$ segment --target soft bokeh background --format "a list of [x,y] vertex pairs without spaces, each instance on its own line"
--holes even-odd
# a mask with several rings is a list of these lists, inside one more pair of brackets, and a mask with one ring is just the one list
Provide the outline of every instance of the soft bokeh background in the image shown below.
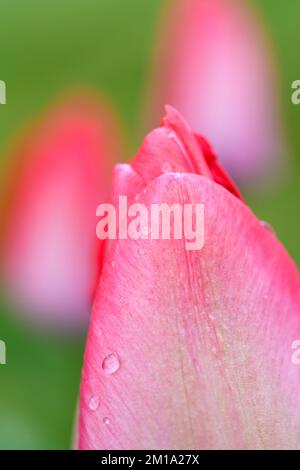
[[[84,84],[104,91],[118,108],[127,128],[131,151],[134,151],[141,137],[139,119],[153,38],[163,0],[57,0],[46,1],[34,0],[1,0],[0,52],[0,78],[7,83],[7,104],[0,107],[0,141],[1,165],[4,166],[7,146],[14,133],[64,89],[71,85]],[[68,339],[35,331],[21,323],[11,314],[9,306],[2,300],[0,316],[0,339],[5,340],[7,347],[7,365],[0,367],[0,448],[19,448],[56,449],[69,447],[75,405],[77,396],[84,345],[84,338]],[[274,50],[279,62],[281,78],[281,102],[290,151],[289,169],[280,184],[254,191],[250,188],[245,196],[247,201],[259,217],[272,224],[278,235],[298,264],[300,264],[300,247],[299,243],[300,225],[298,217],[300,197],[300,106],[291,105],[291,83],[300,77],[300,65],[298,47],[300,40],[300,2],[296,0],[254,0],[274,44]]]

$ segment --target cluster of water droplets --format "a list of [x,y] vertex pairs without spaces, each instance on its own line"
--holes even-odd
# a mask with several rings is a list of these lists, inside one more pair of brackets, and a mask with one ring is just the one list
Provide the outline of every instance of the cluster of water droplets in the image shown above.
[[[111,375],[115,373],[119,370],[120,366],[120,361],[118,356],[115,352],[109,354],[103,359],[102,364],[102,371],[107,375]],[[101,401],[98,395],[92,394],[89,399],[88,403],[88,407],[91,412],[94,412],[98,410],[100,406],[101,402]],[[106,426],[110,425],[110,420],[108,417],[104,417],[102,421]]]

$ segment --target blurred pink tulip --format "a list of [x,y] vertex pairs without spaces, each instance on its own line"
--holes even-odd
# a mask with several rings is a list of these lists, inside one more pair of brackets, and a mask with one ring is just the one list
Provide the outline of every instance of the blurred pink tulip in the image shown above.
[[278,109],[275,71],[271,49],[268,45],[262,26],[245,1],[231,0],[170,0],[156,50],[153,79],[149,93],[152,119],[156,122],[162,106],[166,103],[174,105],[186,118],[194,131],[203,133],[212,142],[221,162],[233,177],[241,183],[252,183],[274,172],[278,158],[282,154],[283,147]]
[[19,165],[11,178],[4,237],[2,260],[4,277],[7,288],[17,308],[39,323],[48,326],[65,327],[69,330],[79,328],[87,323],[93,291],[97,277],[99,244],[95,232],[96,209],[98,204],[106,198],[111,181],[112,165],[120,157],[118,129],[113,115],[106,105],[97,102],[97,98],[79,90],[67,96],[45,115],[43,119],[21,139],[11,155],[13,163]]
[[120,195],[128,195],[128,204],[137,200],[148,208],[153,203],[182,204],[204,203],[205,207],[205,245],[201,251],[187,251],[183,240],[110,240],[106,247],[100,281],[95,299],[86,349],[82,376],[78,444],[79,449],[232,449],[299,448],[300,426],[300,373],[291,360],[291,346],[295,338],[300,338],[300,281],[296,267],[273,233],[264,226],[241,200],[236,189],[217,163],[204,139],[195,137],[175,110],[169,107],[162,126],[149,134],[131,165],[118,165],[115,170],[113,199]]

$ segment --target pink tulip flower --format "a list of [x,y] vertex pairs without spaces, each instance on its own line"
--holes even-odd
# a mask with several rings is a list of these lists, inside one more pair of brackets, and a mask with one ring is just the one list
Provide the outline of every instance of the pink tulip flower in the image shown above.
[[188,120],[193,130],[207,136],[214,146],[222,164],[236,180],[247,185],[275,172],[276,163],[283,150],[281,126],[279,122],[277,80],[272,51],[256,16],[248,7],[245,1],[233,0],[170,0],[168,6],[155,52],[154,75],[149,92],[151,103],[151,114],[155,123],[162,107],[166,101],[176,107]]
[[96,240],[94,228],[96,207],[107,195],[110,184],[113,164],[119,158],[118,135],[114,116],[104,103],[97,104],[97,99],[85,92],[79,91],[70,94],[57,103],[20,141],[13,151],[11,157],[16,169],[10,179],[9,197],[2,250],[2,267],[5,283],[9,293],[18,310],[26,313],[29,318],[44,326],[65,328],[69,330],[80,328],[87,323],[98,270],[97,254],[99,250],[99,241]]
[[105,242],[101,275],[94,303],[85,355],[81,387],[80,414],[78,430],[78,449],[233,449],[300,448],[300,369],[291,361],[293,340],[300,338],[300,280],[296,267],[274,234],[261,223],[241,199],[236,189],[218,164],[209,146],[202,137],[195,137],[174,108],[167,107],[167,114],[161,127],[149,133],[131,165],[118,165],[115,169],[112,201],[125,194],[130,202],[137,201],[149,208],[154,203],[205,204],[205,242],[202,250],[186,251],[183,239],[116,239]]

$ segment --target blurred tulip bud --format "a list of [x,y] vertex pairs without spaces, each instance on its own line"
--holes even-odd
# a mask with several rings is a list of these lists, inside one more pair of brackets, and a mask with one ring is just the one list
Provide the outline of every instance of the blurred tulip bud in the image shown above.
[[166,103],[172,104],[186,117],[194,131],[202,133],[213,143],[222,164],[239,183],[251,183],[270,174],[283,148],[276,95],[276,77],[271,48],[268,45],[263,29],[256,16],[248,7],[245,1],[231,0],[178,0],[169,2],[155,55],[154,78],[150,92],[151,102],[151,125],[157,121],[162,106]]
[[94,96],[81,91],[68,95],[52,109],[28,132],[20,139],[11,154],[10,161],[14,167],[13,176],[5,176],[9,180],[8,201],[6,197],[4,230],[2,244],[2,266],[5,285],[18,310],[26,312],[28,317],[45,326],[57,327],[75,330],[87,323],[93,291],[97,277],[99,244],[95,233],[97,205],[106,198],[111,180],[112,166],[120,157],[118,133],[114,117],[106,105],[98,103]]

